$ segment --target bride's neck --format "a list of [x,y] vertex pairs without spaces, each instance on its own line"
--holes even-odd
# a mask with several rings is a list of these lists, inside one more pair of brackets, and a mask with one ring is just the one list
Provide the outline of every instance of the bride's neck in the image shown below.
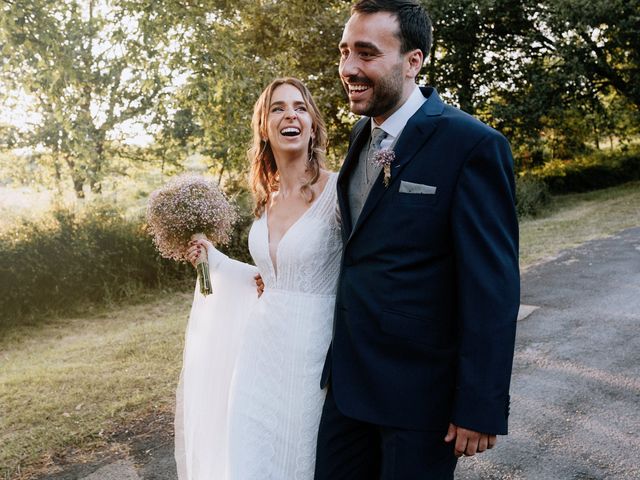
[[276,160],[279,176],[279,185],[278,194],[281,199],[289,197],[290,195],[299,193],[300,187],[308,181],[309,177],[309,173],[307,170],[307,160],[306,157],[288,161],[286,160]]

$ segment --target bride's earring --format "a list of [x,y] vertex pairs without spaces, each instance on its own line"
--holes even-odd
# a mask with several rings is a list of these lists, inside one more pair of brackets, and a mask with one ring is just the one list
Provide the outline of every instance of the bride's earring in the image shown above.
[[260,156],[264,155],[268,145],[268,138],[261,138],[262,147],[261,147],[259,155]]
[[314,156],[314,150],[315,146],[314,137],[311,137],[309,144],[308,158],[308,162],[311,163],[312,163]]

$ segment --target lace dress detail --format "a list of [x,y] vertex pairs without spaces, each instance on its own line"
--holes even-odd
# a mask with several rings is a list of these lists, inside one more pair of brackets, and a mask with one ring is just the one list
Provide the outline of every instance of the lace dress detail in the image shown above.
[[331,174],[322,192],[309,208],[286,232],[277,246],[276,257],[277,264],[275,269],[268,251],[269,233],[266,213],[252,225],[249,236],[249,247],[251,255],[263,278],[266,287],[286,291],[316,294],[335,295],[341,249],[339,226],[335,217],[336,203],[336,188],[337,174]]
[[317,430],[325,393],[319,387],[320,375],[331,336],[335,295],[342,247],[339,229],[335,216],[337,174],[332,174],[324,189],[309,208],[289,229],[281,239],[277,249],[275,269],[269,254],[267,220],[266,213],[254,223],[249,234],[250,252],[264,280],[265,291],[248,320],[248,325],[240,351],[231,388],[229,423],[230,478],[235,480],[282,479],[309,480],[313,478]]

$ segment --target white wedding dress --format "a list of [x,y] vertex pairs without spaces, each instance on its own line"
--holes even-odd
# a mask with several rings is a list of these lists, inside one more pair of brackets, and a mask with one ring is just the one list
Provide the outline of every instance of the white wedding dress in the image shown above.
[[[287,231],[276,248],[276,266],[269,255],[269,237],[266,214],[253,223],[249,236],[249,249],[258,268],[232,260],[217,251],[209,252],[213,294],[202,298],[197,288],[186,334],[183,369],[177,395],[176,422],[176,460],[180,480],[311,480],[314,472],[316,437],[325,392],[319,388],[321,372],[331,337],[335,296],[342,246],[336,211],[336,174],[332,174],[323,190],[310,207]],[[265,292],[258,300],[253,276],[259,271],[265,283]]]

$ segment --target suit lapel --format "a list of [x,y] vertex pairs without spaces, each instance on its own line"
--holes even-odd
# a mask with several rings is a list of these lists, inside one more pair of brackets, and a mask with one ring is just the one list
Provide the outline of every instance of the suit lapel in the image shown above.
[[444,105],[434,88],[421,88],[423,95],[428,96],[428,101],[409,119],[394,147],[395,159],[391,167],[391,178],[388,187],[384,187],[382,171],[375,181],[370,191],[356,224],[352,229],[350,224],[350,234],[347,239],[351,239],[367,218],[384,195],[393,188],[401,172],[428,140],[434,132],[437,126],[438,120],[444,109]]
[[358,160],[361,150],[366,144],[370,136],[370,128],[364,128],[370,125],[370,118],[364,118],[355,125],[352,135],[352,140],[345,160],[340,170],[337,182],[337,192],[338,202],[342,223],[342,229],[343,242],[346,242],[351,232],[353,225],[351,217],[348,196],[348,190],[349,178]]

